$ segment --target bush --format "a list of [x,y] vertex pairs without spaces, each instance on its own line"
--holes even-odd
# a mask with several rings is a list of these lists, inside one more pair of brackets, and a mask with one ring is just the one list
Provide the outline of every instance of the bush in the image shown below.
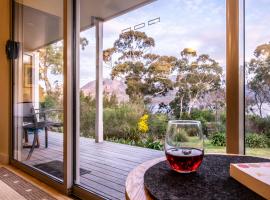
[[246,136],[245,140],[247,147],[254,148],[267,148],[268,146],[269,139],[266,136],[257,134],[255,133],[250,133]]
[[143,147],[144,147],[157,150],[162,150],[163,148],[163,143],[162,145],[161,141],[157,140],[155,140],[151,137],[148,137],[146,141],[144,143]]
[[215,121],[215,115],[212,111],[208,110],[199,110],[195,109],[197,110],[193,110],[190,115],[190,119],[199,120],[201,121],[201,123],[211,122]]
[[168,116],[165,114],[153,114],[150,116],[149,123],[149,131],[152,136],[156,137],[161,139],[165,137],[167,126],[168,120]]
[[142,106],[135,104],[122,104],[114,108],[105,108],[104,111],[104,135],[108,137],[128,138],[131,139],[138,140],[140,136],[140,134],[138,130],[138,122],[144,112],[144,108]]
[[211,140],[211,144],[213,144],[215,146],[226,146],[226,136],[224,132],[219,132],[215,134],[214,134]]
[[200,121],[202,125],[203,133],[204,135],[208,135],[207,129],[207,125],[205,125],[209,122],[214,122],[215,120],[215,115],[212,111],[208,110],[203,110],[195,109],[191,112],[190,116],[186,115],[183,115],[182,119],[187,120],[196,120]]
[[188,135],[186,131],[182,129],[180,129],[179,132],[177,132],[174,136],[174,138],[175,142],[188,142]]
[[130,145],[143,147],[158,150],[162,150],[164,145],[163,144],[160,140],[156,140],[152,137],[148,137],[145,139],[141,139],[143,140],[136,141],[132,139],[127,138],[127,139],[122,138],[108,137],[105,139],[108,141],[119,143],[126,144]]
[[247,132],[252,133],[262,134],[267,136],[268,134],[270,137],[270,117],[261,118],[261,117],[254,115],[248,115],[246,121],[246,126]]

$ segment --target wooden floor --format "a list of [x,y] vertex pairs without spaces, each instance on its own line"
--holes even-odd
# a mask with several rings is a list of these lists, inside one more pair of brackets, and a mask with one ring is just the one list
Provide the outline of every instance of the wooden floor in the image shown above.
[[[134,167],[146,161],[156,158],[164,156],[164,152],[144,148],[114,143],[111,142],[95,143],[93,139],[80,137],[80,168],[92,171],[91,173],[80,176],[80,185],[102,196],[106,199],[125,199],[125,181],[128,174]],[[40,133],[41,147],[35,150],[30,160],[23,162],[32,166],[36,164],[48,162],[54,160],[63,160],[63,135],[59,133],[49,132],[49,146],[46,150],[44,146],[44,134]],[[30,149],[23,149],[22,156],[22,160],[25,160]]]

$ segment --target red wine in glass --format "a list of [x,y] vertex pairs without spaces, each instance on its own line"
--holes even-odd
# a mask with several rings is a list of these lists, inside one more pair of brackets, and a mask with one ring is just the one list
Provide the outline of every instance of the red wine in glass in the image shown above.
[[167,150],[166,149],[165,153],[170,166],[174,170],[181,173],[187,173],[194,172],[198,169],[202,162],[204,154],[204,151],[200,149],[192,148],[171,148]]

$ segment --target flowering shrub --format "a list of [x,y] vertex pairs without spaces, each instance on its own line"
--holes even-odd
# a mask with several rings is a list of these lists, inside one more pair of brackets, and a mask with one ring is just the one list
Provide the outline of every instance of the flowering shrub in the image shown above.
[[144,114],[139,120],[138,125],[138,129],[141,133],[145,133],[148,132],[149,129],[148,124],[149,115],[148,114]]

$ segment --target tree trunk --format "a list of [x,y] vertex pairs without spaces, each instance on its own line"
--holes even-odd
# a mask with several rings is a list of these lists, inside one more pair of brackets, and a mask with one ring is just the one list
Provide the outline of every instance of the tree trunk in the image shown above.
[[261,119],[262,117],[262,103],[260,103],[259,108],[259,112]]
[[51,85],[48,78],[48,67],[44,66],[43,68],[43,72],[42,77],[44,78],[42,78],[45,84],[45,89],[47,94],[49,94],[51,91]]
[[192,101],[189,105],[188,112],[189,117],[191,113],[191,109],[193,104],[193,103]]
[[217,124],[218,118],[218,113],[217,104],[217,100],[215,103],[215,120]]
[[180,117],[179,118],[181,119],[183,111],[183,98],[185,97],[181,96],[180,101]]

